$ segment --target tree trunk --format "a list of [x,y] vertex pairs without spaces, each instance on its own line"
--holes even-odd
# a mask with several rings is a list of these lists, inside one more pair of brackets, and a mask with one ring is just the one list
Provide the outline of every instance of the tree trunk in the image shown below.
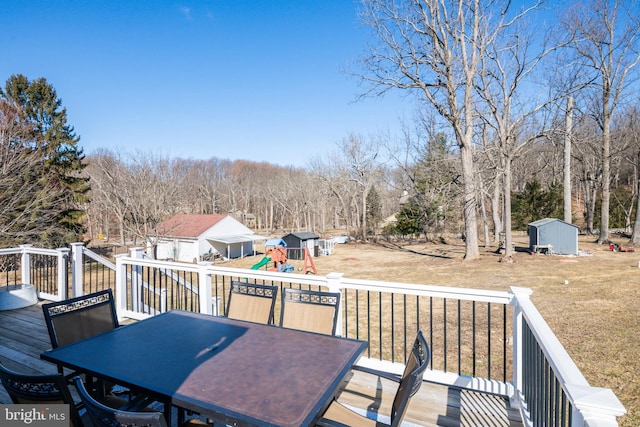
[[501,188],[500,181],[500,176],[499,172],[496,176],[495,181],[493,194],[491,199],[492,205],[492,215],[494,226],[494,242],[499,242],[500,238],[500,234],[503,230],[501,216],[500,195],[501,197],[500,188]]
[[603,135],[602,158],[602,183],[600,233],[598,240],[599,243],[607,243],[609,240],[609,217],[610,195],[610,177],[611,173],[610,168],[610,119],[609,114],[605,113],[603,120]]
[[511,230],[512,226],[511,219],[511,166],[512,160],[509,155],[505,155],[504,160],[503,190],[503,196],[504,200],[503,207],[503,227],[505,235],[505,257],[511,257],[513,254],[513,248]]
[[638,152],[637,169],[637,173],[638,177],[637,181],[638,195],[636,202],[636,207],[635,220],[633,226],[633,231],[631,241],[634,245],[636,244],[640,244],[640,151]]
[[463,200],[464,206],[463,210],[464,214],[465,234],[465,254],[464,258],[467,260],[479,258],[480,254],[479,252],[477,226],[476,205],[476,197],[472,150],[469,143],[460,147],[460,153],[462,164],[463,185],[464,191]]
[[597,194],[597,182],[592,174],[586,173],[586,176],[584,180],[585,192],[585,203],[586,215],[587,229],[589,234],[594,234],[594,227],[595,209]]
[[483,187],[483,182],[480,177],[479,182],[480,206],[483,224],[484,240],[484,247],[487,248],[490,246],[490,238],[489,233],[488,218],[485,203],[485,199]]
[[361,204],[362,213],[361,218],[362,218],[361,222],[362,232],[362,237],[364,241],[368,241],[367,224],[367,196],[368,192],[366,188],[363,189]]
[[570,95],[567,100],[567,107],[565,119],[565,133],[564,156],[564,167],[563,188],[564,210],[564,221],[568,223],[572,223],[572,203],[571,180],[571,150],[573,103],[573,99]]
[[125,229],[124,223],[124,219],[121,215],[118,219],[118,223],[120,240],[120,244],[123,246],[125,246],[125,234],[124,227]]

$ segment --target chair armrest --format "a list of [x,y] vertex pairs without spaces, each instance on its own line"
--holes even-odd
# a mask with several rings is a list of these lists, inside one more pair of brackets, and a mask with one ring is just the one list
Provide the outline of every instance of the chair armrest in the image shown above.
[[401,381],[401,375],[393,374],[371,368],[362,366],[355,365],[351,367],[354,370],[363,372],[381,377],[398,383]]
[[336,421],[324,418],[320,418],[322,419],[317,420],[315,426],[318,427],[351,427],[347,425]]

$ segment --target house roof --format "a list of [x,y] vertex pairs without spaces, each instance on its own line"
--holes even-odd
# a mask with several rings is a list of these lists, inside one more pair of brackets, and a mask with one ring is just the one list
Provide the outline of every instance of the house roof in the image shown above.
[[158,234],[164,236],[192,238],[196,238],[228,216],[221,214],[177,214],[158,225],[157,230]]
[[206,239],[215,242],[220,242],[226,244],[241,243],[255,241],[267,240],[265,237],[253,235],[232,235],[228,236],[219,236],[208,238]]

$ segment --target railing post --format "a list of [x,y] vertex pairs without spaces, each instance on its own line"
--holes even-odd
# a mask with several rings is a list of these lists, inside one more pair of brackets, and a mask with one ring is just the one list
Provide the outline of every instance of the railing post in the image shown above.
[[68,285],[68,261],[70,249],[68,248],[58,248],[58,276],[57,280],[58,286],[58,294],[62,301],[69,298]]
[[[141,292],[143,284],[142,275],[142,266],[136,265],[132,266],[131,279],[131,301],[132,307],[130,308],[134,311],[139,311],[139,307],[141,304]],[[144,253],[143,248],[130,248],[130,254],[131,258],[137,259],[141,259],[144,257]]]
[[617,417],[623,416],[627,411],[622,405],[611,389],[600,388],[588,386],[567,384],[566,387],[570,394],[574,396],[571,427],[618,427]]
[[[329,273],[326,277],[328,290],[331,292],[342,292],[343,285],[342,284],[342,279],[345,273],[337,273]],[[336,336],[342,336],[343,326],[342,312],[342,308],[344,304],[344,298],[341,298],[340,305],[338,311],[337,321],[336,328]]]
[[83,285],[84,281],[83,276],[83,252],[84,244],[80,242],[76,242],[71,244],[72,267],[71,277],[72,275],[72,295],[75,297],[84,295],[84,290]]
[[[209,262],[200,262],[199,264],[198,279],[199,287],[198,291],[200,312],[204,314],[214,315],[218,315],[218,307],[217,300],[212,300],[212,282],[211,275],[206,268],[213,263]],[[216,308],[215,311],[212,306],[215,302]]]
[[126,266],[122,260],[128,255],[124,254],[120,254],[115,256],[116,265],[115,274],[115,291],[116,309],[117,313],[122,313],[127,309],[126,302],[126,293],[127,279]]
[[[514,306],[513,315],[513,351],[513,380],[514,390],[517,396],[523,396],[523,338],[522,334],[523,330],[523,315],[522,310],[515,296],[510,303]],[[529,299],[532,293],[531,289],[511,286],[511,293],[520,297]],[[510,396],[512,404],[520,404],[520,399],[515,396]]]
[[161,289],[160,292],[160,312],[163,313],[167,311],[167,290],[165,289]]
[[30,244],[25,244],[18,246],[22,249],[21,258],[21,280],[23,284],[31,284],[30,265],[30,255],[28,249],[34,246]]

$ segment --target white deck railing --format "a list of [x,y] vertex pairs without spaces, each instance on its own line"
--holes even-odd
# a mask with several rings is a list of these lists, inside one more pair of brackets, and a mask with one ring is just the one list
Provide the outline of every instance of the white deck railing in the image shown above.
[[[435,355],[440,355],[439,367],[435,362],[425,376],[427,380],[509,396],[513,406],[520,408],[526,426],[606,427],[618,425],[617,418],[625,414],[625,408],[610,389],[591,387],[531,301],[529,289],[514,287],[508,292],[353,279],[336,273],[320,276],[219,267],[208,263],[188,264],[144,259],[139,248],[127,256],[116,257],[114,289],[119,316],[140,319],[175,308],[196,310],[208,314],[222,314],[225,310],[226,293],[231,280],[276,283],[283,287],[315,287],[343,293],[343,308],[340,312],[338,331],[347,336],[370,341],[370,354],[358,363],[397,374],[403,370],[403,360],[396,355],[403,353],[415,330],[428,327]],[[73,245],[71,276],[68,272],[69,249],[52,251],[25,246],[0,250],[0,257],[19,254],[21,266],[21,280],[28,281],[35,270],[30,259],[32,255],[51,256],[58,264],[53,286],[46,287],[58,292],[39,291],[42,298],[59,299],[83,294],[82,259],[87,250],[81,245]],[[508,373],[504,379],[495,379],[490,366],[487,375],[470,375],[465,371],[472,369],[476,373],[477,365],[492,364],[494,342],[503,342],[497,364],[500,370]],[[107,268],[114,268],[113,264],[92,254],[92,260],[108,263]],[[476,343],[477,336],[488,336],[485,343]],[[447,357],[455,360],[457,367],[447,366]],[[488,316],[478,316],[476,311],[486,311]],[[501,333],[493,333],[497,323]],[[483,335],[474,330],[486,328]]]

